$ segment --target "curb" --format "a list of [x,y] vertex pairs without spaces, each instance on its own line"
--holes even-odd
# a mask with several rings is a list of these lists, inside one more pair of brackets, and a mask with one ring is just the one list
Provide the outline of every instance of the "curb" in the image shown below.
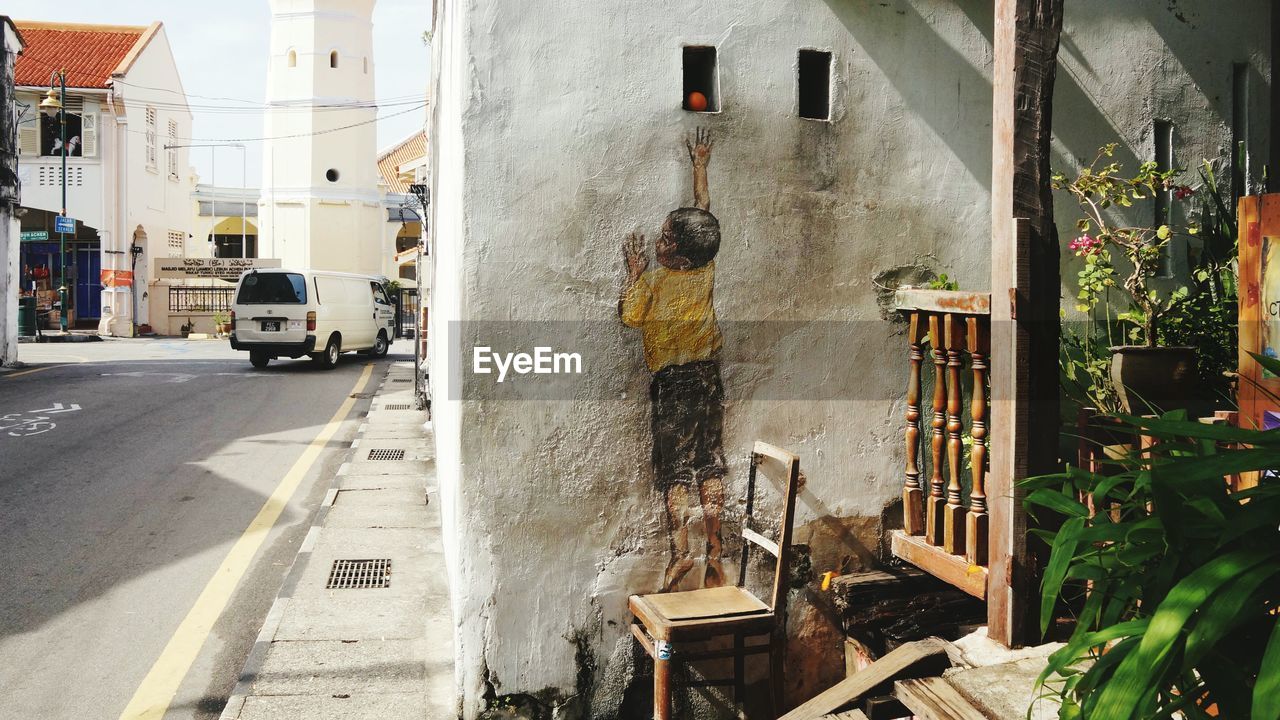
[[[289,601],[299,584],[303,573],[328,514],[334,503],[340,490],[340,478],[349,472],[349,462],[343,462],[335,473],[323,499],[286,575],[240,672],[239,677],[220,716],[220,720],[236,720],[249,696],[252,685],[262,669],[269,649],[282,620]],[[350,447],[356,448],[366,425],[361,422],[357,437]],[[382,378],[383,383],[390,369],[389,365]]]

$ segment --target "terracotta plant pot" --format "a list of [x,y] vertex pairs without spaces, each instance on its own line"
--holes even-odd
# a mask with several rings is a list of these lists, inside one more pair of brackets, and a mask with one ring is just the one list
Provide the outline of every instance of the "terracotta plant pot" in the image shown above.
[[1175,347],[1117,346],[1111,348],[1112,354],[1110,369],[1111,380],[1117,391],[1122,409],[1130,415],[1149,415],[1177,409],[1194,409],[1197,399],[1196,348],[1183,346]]

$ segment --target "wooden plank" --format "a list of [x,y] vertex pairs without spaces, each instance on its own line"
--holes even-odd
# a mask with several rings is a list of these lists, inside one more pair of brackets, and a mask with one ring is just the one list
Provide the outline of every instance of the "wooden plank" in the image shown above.
[[962,315],[990,315],[991,293],[982,292],[934,290],[915,288],[902,288],[895,292],[894,305],[896,311],[910,311],[914,310]]
[[854,676],[844,680],[783,716],[780,720],[814,720],[849,707],[864,696],[872,693],[881,686],[888,686],[891,681],[905,677],[919,677],[935,674],[951,664],[946,652],[948,643],[936,637],[899,647]]
[[757,545],[776,558],[779,554],[779,548],[778,544],[755,531],[745,527],[741,530],[743,538]]
[[923,538],[907,535],[899,530],[893,530],[891,538],[891,547],[893,555],[914,565],[965,592],[980,599],[987,598],[988,572],[986,568],[970,564],[963,556],[948,554],[939,548],[929,545]]
[[755,441],[754,452],[757,458],[757,467],[762,471],[779,487],[785,488],[789,478],[791,462],[798,462],[798,456],[786,450],[762,441]]
[[919,720],[990,720],[987,716],[976,709],[952,686],[941,677],[900,680],[894,683],[894,694],[915,716]]

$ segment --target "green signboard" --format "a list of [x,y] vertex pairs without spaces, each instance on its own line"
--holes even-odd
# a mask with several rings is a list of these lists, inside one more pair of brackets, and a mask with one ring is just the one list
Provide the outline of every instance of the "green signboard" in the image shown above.
[[48,231],[42,230],[36,230],[32,231],[21,231],[20,236],[20,241],[29,242],[40,242],[47,241],[49,237]]

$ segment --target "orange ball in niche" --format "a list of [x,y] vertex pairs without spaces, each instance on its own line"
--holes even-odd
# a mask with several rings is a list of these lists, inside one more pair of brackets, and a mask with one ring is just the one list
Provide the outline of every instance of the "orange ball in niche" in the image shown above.
[[708,106],[708,99],[702,92],[694,91],[688,95],[688,108],[693,111],[698,112],[703,112],[707,110]]

